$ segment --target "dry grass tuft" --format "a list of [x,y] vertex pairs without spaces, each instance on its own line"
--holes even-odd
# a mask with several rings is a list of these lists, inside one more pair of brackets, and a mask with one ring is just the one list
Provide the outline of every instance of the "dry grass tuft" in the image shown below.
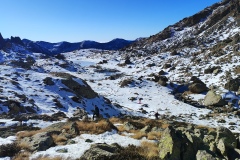
[[137,139],[142,139],[143,137],[147,137],[147,134],[144,132],[139,131],[135,131],[135,134],[131,136],[132,138]]
[[150,140],[157,140],[161,138],[161,132],[151,131],[153,132],[149,132],[147,135],[147,139]]
[[37,157],[37,160],[62,160],[64,158],[58,157],[45,157],[41,156],[43,157]]
[[21,149],[28,151],[30,151],[30,148],[28,143],[26,142],[19,142],[18,145]]
[[111,117],[109,120],[110,122],[114,124],[119,123],[124,123],[124,120],[116,117]]
[[145,141],[144,140],[141,144],[141,148],[143,148],[143,153],[142,153],[144,157],[146,157],[148,159],[153,159],[158,158],[158,151],[159,153],[158,148],[158,144],[156,143]]
[[22,131],[17,133],[16,135],[18,139],[21,139],[25,137],[30,137],[38,133],[44,132],[46,130],[42,129],[40,130],[26,131]]
[[117,125],[117,128],[119,132],[123,132],[126,131],[124,126],[123,125],[119,125],[118,127]]
[[53,134],[52,136],[54,143],[58,145],[61,145],[66,144],[64,143],[68,140],[65,136],[61,135]]
[[96,134],[100,134],[105,132],[107,131],[111,131],[113,129],[111,124],[105,120],[103,119],[97,122],[98,123],[94,122],[83,122],[81,121],[77,122],[78,127],[79,131],[86,133]]
[[161,125],[161,128],[166,129],[169,125],[170,124],[165,123]]
[[29,160],[29,158],[31,154],[30,152],[26,151],[21,151],[23,152],[19,152],[13,159],[14,160]]

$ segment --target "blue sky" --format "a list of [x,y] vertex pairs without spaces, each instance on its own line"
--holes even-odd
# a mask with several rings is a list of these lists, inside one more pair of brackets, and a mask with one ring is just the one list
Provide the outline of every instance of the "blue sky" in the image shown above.
[[166,27],[173,24],[186,17],[190,16],[215,3],[221,1],[219,0],[146,0],[1,0],[0,19],[0,31],[4,38],[8,38],[11,36],[20,36],[22,39],[25,38],[36,41],[41,40],[52,42],[58,42],[62,41],[77,42],[84,40],[93,40],[101,42],[106,42],[116,38],[123,38],[129,40],[133,40],[140,37],[148,37],[161,31]]

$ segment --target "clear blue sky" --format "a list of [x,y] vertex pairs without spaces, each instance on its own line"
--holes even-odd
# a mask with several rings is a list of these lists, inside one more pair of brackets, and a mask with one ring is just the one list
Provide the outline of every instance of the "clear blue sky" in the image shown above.
[[101,42],[109,41],[115,38],[123,38],[129,40],[133,40],[140,37],[147,37],[161,31],[166,27],[173,24],[186,17],[190,16],[215,3],[221,0],[1,0],[0,3],[1,7],[0,12],[0,31],[4,38],[10,38],[10,36],[20,36],[22,39],[25,38],[36,41],[41,40],[52,42],[68,41],[71,42],[79,42],[83,40],[93,40]]

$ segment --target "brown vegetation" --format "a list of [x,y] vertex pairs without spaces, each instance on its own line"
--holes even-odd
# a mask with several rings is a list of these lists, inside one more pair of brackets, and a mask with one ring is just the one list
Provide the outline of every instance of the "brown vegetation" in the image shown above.
[[66,144],[64,143],[68,140],[65,136],[61,135],[53,134],[52,136],[54,143],[58,145],[61,145]]
[[98,121],[97,123],[95,122],[90,121],[86,122],[81,121],[77,122],[78,128],[81,133],[99,134],[103,133],[107,131],[111,131],[113,129],[111,123],[103,119],[103,120]]

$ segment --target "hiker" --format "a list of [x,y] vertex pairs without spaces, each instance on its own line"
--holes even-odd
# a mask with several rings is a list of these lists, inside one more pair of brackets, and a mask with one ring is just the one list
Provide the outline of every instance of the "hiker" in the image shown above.
[[155,119],[159,119],[159,113],[157,111],[155,114]]
[[99,118],[99,109],[95,104],[94,108],[93,119],[94,121],[94,117],[96,114],[96,118]]
[[143,98],[139,98],[139,104],[141,104],[141,100],[143,100]]

